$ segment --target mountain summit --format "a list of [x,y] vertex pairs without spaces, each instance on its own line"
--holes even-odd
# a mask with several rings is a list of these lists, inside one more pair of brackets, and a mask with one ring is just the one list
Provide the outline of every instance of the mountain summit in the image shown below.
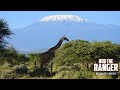
[[54,46],[58,43],[60,38],[64,35],[71,41],[72,40],[79,40],[96,41],[100,41],[109,40],[113,42],[114,43],[119,43],[120,45],[120,26],[105,24],[98,24],[90,21],[90,20],[82,18],[78,16],[74,15],[50,15],[52,16],[47,16],[43,18],[39,21],[25,27],[18,29],[14,30],[13,32],[14,34],[12,38],[9,42],[18,50],[34,51],[34,50],[38,51],[45,48],[46,49],[50,48]]
[[79,22],[90,22],[90,21],[84,18],[82,18],[76,15],[50,15],[52,16],[47,16],[41,19],[40,21],[45,22],[51,22],[62,21],[66,21]]

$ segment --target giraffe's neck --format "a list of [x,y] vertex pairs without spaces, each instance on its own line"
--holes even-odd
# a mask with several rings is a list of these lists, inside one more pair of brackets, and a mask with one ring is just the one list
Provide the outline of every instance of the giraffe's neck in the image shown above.
[[50,51],[54,51],[60,47],[63,41],[63,39],[60,39],[58,43],[53,47],[49,49]]

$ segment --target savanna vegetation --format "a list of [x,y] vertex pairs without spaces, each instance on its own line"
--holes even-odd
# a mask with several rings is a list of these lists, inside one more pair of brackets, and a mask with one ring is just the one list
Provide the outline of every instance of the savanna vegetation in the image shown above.
[[[40,57],[39,53],[31,53],[27,55],[18,53],[19,52],[15,50],[14,45],[13,47],[9,47],[7,46],[8,42],[7,43],[6,38],[10,38],[10,37],[13,33],[11,32],[7,23],[2,19],[0,19],[0,79],[112,79],[114,78],[119,79],[120,77],[120,72],[118,72],[118,76],[106,75],[96,75],[96,74],[93,70],[93,63],[98,62],[98,59],[102,58],[113,59],[118,63],[120,62],[120,46],[119,44],[115,44],[110,41],[105,41],[99,42],[95,41],[91,42],[83,40],[76,40],[68,41],[70,42],[64,44],[57,50],[56,51],[55,57],[43,68],[43,72],[41,72],[40,63]],[[50,67],[51,61],[53,64],[53,74],[51,77],[50,71]]]

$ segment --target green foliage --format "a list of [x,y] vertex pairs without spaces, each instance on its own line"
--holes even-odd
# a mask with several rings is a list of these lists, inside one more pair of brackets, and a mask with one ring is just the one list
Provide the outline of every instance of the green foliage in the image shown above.
[[[96,75],[94,71],[93,73],[93,63],[97,62],[100,58],[106,59],[107,58],[114,59],[115,61],[120,63],[119,61],[120,59],[120,45],[118,44],[113,44],[113,43],[109,41],[97,42],[90,42],[82,40],[73,40],[69,42],[64,44],[56,51],[55,58],[41,70],[40,65],[40,54],[36,53],[32,53],[27,56],[27,58],[24,54],[20,54],[13,48],[15,47],[9,47],[3,52],[0,52],[0,56],[1,54],[4,55],[0,57],[0,78],[8,79],[19,78],[27,78],[32,79],[30,78],[39,79],[48,79],[46,78],[55,79],[119,79],[120,77],[120,73],[119,71],[117,76],[108,75],[110,76],[104,75],[105,76],[100,75]],[[51,76],[50,71],[49,73],[50,69],[51,62],[53,63],[53,76]],[[35,61],[37,65],[37,67],[35,67],[35,66]],[[120,64],[119,65],[120,67]]]
[[57,70],[57,71],[61,72],[59,71],[69,71],[73,69],[71,67],[63,66],[59,66]]
[[39,58],[39,54],[37,53],[30,53],[29,55],[28,53],[28,58],[32,61],[38,60]]
[[35,62],[39,64],[40,64],[40,55],[37,53],[30,53],[32,54],[28,54],[28,57],[30,64]]
[[67,43],[64,44],[61,48],[57,50],[55,57],[53,60],[55,65],[53,66],[57,67],[65,65],[70,66],[71,66],[75,63],[87,63],[85,64],[89,63],[96,62],[99,60],[97,59],[108,58],[106,59],[111,58],[117,61],[120,60],[120,45],[118,44],[113,44],[109,41],[97,42],[91,42],[91,43],[87,41],[79,40],[73,41],[75,40],[71,41]]
[[92,78],[94,74],[94,73],[89,72],[91,71],[77,71],[71,70],[73,71],[62,71],[57,74],[52,78],[55,79],[92,79]]
[[4,72],[0,75],[1,79],[16,79],[14,78],[18,77],[17,73],[11,72]]
[[38,77],[42,76],[46,77],[50,76],[50,72],[49,72],[48,68],[43,68],[41,71],[41,68],[34,68],[33,70],[29,72],[30,77]]
[[95,42],[91,44],[92,51],[91,54],[91,58],[99,60],[97,59],[101,58],[112,58],[117,61],[120,60],[120,45],[118,44],[111,44],[113,43],[109,41],[105,41],[103,42]]
[[14,72],[18,74],[28,74],[28,69],[26,65],[24,64],[19,64],[21,65],[16,65],[14,68]]
[[0,58],[0,65],[3,65],[7,62],[11,64],[13,66],[17,64],[23,63],[27,63],[25,62],[29,60],[24,54],[19,54],[13,47],[9,47],[7,48],[6,49],[3,53],[2,51],[2,56]]
[[0,66],[3,68],[8,68],[12,66],[11,63],[7,62],[6,62],[2,65]]
[[10,67],[8,63],[5,64],[0,67],[0,78],[3,79],[12,79],[17,77],[18,76],[16,72],[15,74],[13,67]]
[[3,58],[7,61],[11,63],[13,63],[17,58],[17,51],[12,47],[8,47],[4,53],[4,57]]
[[7,40],[6,42],[5,38],[9,38],[11,34],[12,35],[13,34],[10,30],[8,25],[6,21],[4,19],[0,19],[0,50],[5,48],[7,43]]

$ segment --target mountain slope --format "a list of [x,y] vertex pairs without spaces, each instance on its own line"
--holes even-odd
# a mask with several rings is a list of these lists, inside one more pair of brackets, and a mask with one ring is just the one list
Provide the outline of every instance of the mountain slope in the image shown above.
[[120,26],[111,25],[97,24],[96,23],[80,17],[75,15],[51,15],[53,16],[48,16],[43,18],[35,23],[32,24],[23,28],[19,29],[13,31],[15,34],[10,41],[11,44],[18,50],[24,50],[28,51],[33,50],[39,50],[43,48],[50,48],[57,44],[60,38],[64,35],[69,39],[72,40],[80,39],[92,41],[98,40],[97,41],[109,40],[113,42],[114,43],[120,43],[119,35],[120,33]]

